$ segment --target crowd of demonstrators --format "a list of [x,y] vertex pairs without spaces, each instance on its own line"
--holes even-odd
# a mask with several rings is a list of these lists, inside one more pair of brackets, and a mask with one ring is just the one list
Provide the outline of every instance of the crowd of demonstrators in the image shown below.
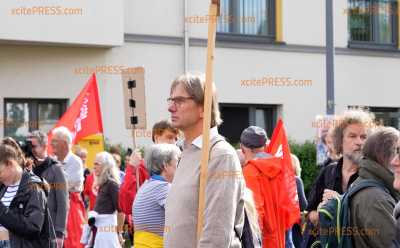
[[[96,155],[92,173],[86,163],[87,151],[82,148],[76,149],[76,155],[72,153],[73,134],[65,127],[55,128],[52,132],[51,147],[56,157],[52,158],[47,153],[47,135],[35,130],[27,138],[31,145],[33,160],[27,159],[17,142],[11,138],[5,138],[0,143],[0,248],[19,247],[95,247],[122,247],[125,238],[137,248],[204,248],[209,247],[246,248],[249,243],[255,248],[267,247],[308,248],[322,240],[316,231],[324,224],[323,210],[337,198],[349,199],[350,204],[340,211],[349,213],[350,239],[345,240],[355,247],[400,247],[400,131],[390,127],[372,127],[374,116],[363,110],[349,110],[338,116],[333,126],[322,135],[328,156],[326,160],[315,165],[320,171],[313,184],[307,200],[304,192],[299,159],[291,153],[291,163],[294,171],[300,211],[305,213],[305,230],[300,222],[286,229],[279,195],[284,194],[284,172],[279,158],[267,153],[269,140],[266,132],[262,127],[250,126],[243,130],[240,136],[240,149],[236,150],[218,133],[218,125],[222,122],[218,108],[215,85],[212,85],[212,101],[210,135],[210,152],[203,219],[202,235],[197,238],[197,224],[199,197],[200,162],[202,151],[204,104],[204,78],[198,75],[186,74],[175,79],[169,89],[168,108],[172,121],[162,120],[153,126],[152,139],[155,144],[144,149],[144,160],[139,150],[130,151],[125,158],[125,173],[120,151],[101,152]],[[89,217],[87,227],[91,229],[90,239],[86,239],[87,233],[82,231],[86,213],[81,194],[88,200]],[[122,236],[124,224],[128,224],[131,237]],[[181,133],[184,139],[177,141]],[[360,187],[369,183],[369,187]]]
[[59,163],[47,154],[48,138],[46,134],[40,131],[34,131],[26,137],[30,140],[32,148],[32,153],[35,158],[35,165],[33,165],[33,172],[41,178],[45,179],[50,186],[47,201],[57,239],[57,247],[62,248],[65,235],[68,206],[68,194],[66,177]]
[[26,161],[23,153],[16,141],[10,138],[5,138],[0,144],[0,242],[0,248],[7,248],[19,247],[36,248],[55,247],[56,243],[56,236],[47,203],[48,185],[37,176],[30,171],[25,169]]
[[83,183],[84,179],[83,172],[84,170],[81,158],[80,158],[72,152],[72,145],[73,137],[71,132],[65,127],[58,127],[53,129],[52,134],[51,145],[54,153],[57,159],[61,164],[66,176],[69,195],[69,208],[67,220],[66,238],[64,240],[64,248],[73,248],[82,247],[80,240],[82,233],[82,224],[85,218],[85,209],[83,201],[81,197],[81,193],[83,189]]
[[318,225],[319,219],[317,210],[319,205],[324,201],[347,191],[348,187],[358,178],[358,168],[357,161],[361,155],[362,148],[367,138],[373,120],[373,116],[366,112],[358,110],[350,110],[341,115],[337,121],[337,125],[333,127],[333,136],[335,151],[341,155],[340,159],[336,162],[330,164],[322,168],[319,174],[314,182],[308,197],[307,215],[308,223],[305,233],[305,246],[308,247],[314,242],[316,236],[311,234],[311,230]]
[[132,211],[135,234],[134,241],[134,248],[152,248],[163,247],[163,235],[165,227],[165,205],[169,189],[176,170],[176,166],[180,157],[181,152],[176,145],[168,144],[156,144],[145,150],[145,164],[150,174],[150,179],[143,184],[138,191],[134,202]]
[[89,225],[95,229],[92,240],[93,240],[93,248],[116,248],[121,247],[122,241],[123,240],[121,234],[122,226],[124,222],[123,217],[118,216],[119,210],[118,192],[120,185],[120,181],[119,170],[112,155],[107,152],[101,152],[96,155],[94,163],[94,171],[96,178],[96,183],[98,187],[98,192],[93,212],[91,212],[88,221]]
[[360,235],[355,235],[352,237],[356,248],[360,247],[392,247],[396,238],[396,221],[393,216],[393,212],[396,204],[400,199],[400,192],[393,187],[394,179],[393,171],[395,166],[400,166],[399,153],[399,131],[390,127],[381,127],[374,131],[365,142],[362,152],[363,156],[359,163],[358,179],[353,183],[352,187],[355,187],[366,180],[372,180],[380,184],[369,187],[361,190],[354,195],[351,199],[350,210],[350,223],[354,230],[359,230]]
[[[237,234],[241,234],[244,223],[244,194],[245,184],[243,178],[233,177],[227,177],[222,180],[218,177],[208,180],[206,190],[202,232],[201,238],[197,242],[197,222],[199,199],[200,160],[201,156],[204,108],[204,78],[196,75],[185,74],[174,80],[171,86],[168,101],[168,110],[171,115],[172,126],[183,132],[184,142],[182,154],[168,196],[165,209],[165,220],[164,247],[168,248],[219,247],[241,247],[241,241]],[[208,166],[208,175],[221,175],[225,172],[240,172],[241,168],[239,160],[234,149],[218,132],[217,127],[221,122],[217,99],[215,85],[212,89],[212,104],[210,134],[210,154]]]

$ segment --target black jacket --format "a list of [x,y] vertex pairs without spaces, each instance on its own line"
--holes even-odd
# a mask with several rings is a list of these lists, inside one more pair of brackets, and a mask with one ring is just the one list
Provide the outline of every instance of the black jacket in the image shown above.
[[65,233],[67,216],[69,202],[68,195],[68,187],[65,175],[63,170],[56,160],[48,157],[38,166],[34,167],[33,172],[39,177],[44,179],[48,183],[50,187],[47,199],[49,210],[52,220],[56,234],[57,238],[63,238]]
[[[342,189],[342,177],[343,157],[336,162],[334,162],[327,166],[321,169],[318,176],[314,182],[312,187],[309,193],[307,211],[309,212],[317,209],[318,205],[322,202],[324,190],[327,189],[334,190],[340,194],[344,193]],[[354,173],[350,178],[348,183],[347,188],[358,178],[358,173]]]
[[[12,201],[9,208],[5,207],[0,201],[0,224],[2,225],[9,231],[11,247],[14,248],[40,248],[55,247],[55,233],[47,205],[46,192],[45,183],[38,177],[32,173],[24,170],[20,183],[19,188],[16,195]],[[6,185],[0,185],[0,196],[3,196],[6,189]]]

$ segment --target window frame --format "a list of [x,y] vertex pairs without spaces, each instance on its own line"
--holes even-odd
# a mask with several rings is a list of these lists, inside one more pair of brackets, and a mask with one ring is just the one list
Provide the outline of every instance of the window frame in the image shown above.
[[[379,35],[379,25],[378,16],[373,10],[371,30],[372,34],[372,41],[360,41],[352,40],[351,36],[350,25],[351,14],[349,14],[347,18],[348,30],[348,48],[355,48],[375,50],[388,50],[392,51],[394,50],[398,50],[399,40],[399,34],[398,9],[399,8],[398,1],[392,1],[392,9],[397,11],[391,11],[392,22],[391,23],[393,32],[392,35],[392,44],[386,44],[377,42],[377,38]],[[371,0],[373,4],[378,4],[380,0]],[[352,0],[348,0],[348,5],[349,5]],[[349,8],[349,13],[351,12]]]
[[[256,43],[262,43],[260,44],[268,43],[272,43],[276,42],[276,19],[277,15],[276,10],[276,0],[265,0],[266,4],[271,6],[268,15],[271,17],[267,18],[268,30],[270,30],[270,33],[266,35],[260,35],[248,34],[236,33],[231,29],[234,29],[233,24],[229,26],[229,32],[219,32],[217,27],[216,40],[219,41],[235,42]],[[231,5],[229,13],[235,13],[239,7],[237,5]],[[268,18],[270,20],[268,23]]]
[[7,113],[7,103],[27,103],[29,107],[28,122],[28,128],[29,132],[39,129],[39,104],[60,104],[61,110],[61,114],[60,118],[66,112],[68,104],[69,99],[65,98],[3,98],[3,123],[4,121],[3,130],[3,136],[9,135],[6,133]]
[[[272,104],[262,104],[240,103],[229,103],[221,102],[223,103],[219,103],[219,108],[221,111],[221,116],[222,114],[222,109],[225,108],[246,108],[248,112],[248,126],[256,125],[256,110],[259,109],[270,110],[272,118],[271,119],[267,119],[269,123],[265,122],[266,126],[262,127],[266,130],[268,137],[271,138],[272,133],[276,126],[276,125],[278,118],[280,105]],[[232,137],[226,137],[229,139]]]

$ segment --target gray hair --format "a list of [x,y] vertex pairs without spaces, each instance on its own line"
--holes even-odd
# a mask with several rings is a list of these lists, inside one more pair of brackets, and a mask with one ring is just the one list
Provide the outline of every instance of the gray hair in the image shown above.
[[110,153],[106,152],[101,152],[97,154],[96,153],[96,157],[95,161],[99,163],[103,168],[101,175],[97,178],[97,184],[100,186],[107,182],[109,180],[113,181],[119,184],[120,184],[119,170],[113,157]]
[[28,135],[28,138],[33,139],[31,138],[35,138],[41,146],[47,146],[48,142],[48,138],[47,136],[44,132],[37,130],[34,131]]
[[150,175],[154,174],[159,175],[161,174],[165,167],[166,166],[174,159],[178,159],[180,156],[181,152],[177,146],[172,144],[155,144],[146,149],[145,154],[145,163],[146,167],[149,172]]
[[364,156],[378,163],[386,168],[390,168],[390,163],[393,158],[396,154],[396,149],[397,143],[399,139],[399,131],[392,127],[377,127],[373,132],[368,138],[365,143],[362,152]]
[[[203,105],[204,103],[205,83],[205,79],[204,75],[196,75],[188,73],[180,76],[174,80],[172,84],[170,94],[178,85],[182,84],[185,90],[193,99],[197,105]],[[222,118],[221,120],[216,92],[216,88],[214,83],[212,83],[212,96],[211,119],[211,127],[218,126],[222,123]]]
[[61,126],[56,128],[52,131],[53,136],[56,136],[65,141],[68,145],[72,145],[73,139],[73,135],[71,131],[67,128],[65,126]]

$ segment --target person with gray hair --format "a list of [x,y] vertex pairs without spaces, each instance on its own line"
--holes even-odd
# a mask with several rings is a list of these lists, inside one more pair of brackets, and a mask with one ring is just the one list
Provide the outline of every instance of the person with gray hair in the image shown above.
[[83,181],[84,181],[82,160],[72,152],[71,147],[72,149],[73,136],[69,129],[63,126],[55,128],[52,132],[52,137],[50,143],[54,153],[57,159],[61,164],[66,176],[69,195],[69,206],[70,206],[67,219],[67,236],[64,242],[64,247],[79,247],[82,229],[82,225],[84,221],[83,217],[85,212],[84,205],[81,195],[83,188]]
[[95,226],[97,230],[94,239],[94,248],[121,248],[122,237],[119,233],[122,229],[121,224],[123,224],[123,220],[118,219],[119,208],[118,199],[118,193],[120,185],[120,179],[116,163],[112,155],[107,152],[101,152],[96,155],[94,163],[94,173],[96,178],[95,183],[99,188],[95,204],[94,211],[89,213],[90,218],[89,218],[88,222],[91,227]]
[[132,208],[134,228],[135,229],[134,240],[134,247],[146,247],[150,248],[155,247],[163,247],[163,235],[165,224],[165,205],[169,189],[175,174],[177,164],[181,154],[180,150],[176,145],[168,144],[155,144],[145,150],[145,164],[151,177],[139,188]]
[[55,155],[62,165],[64,169],[68,183],[68,188],[69,192],[81,192],[83,189],[83,182],[84,178],[83,173],[83,164],[81,159],[71,151],[73,138],[71,133],[66,127],[60,126],[62,127],[55,128],[52,132],[51,146]]
[[27,138],[32,143],[32,153],[35,158],[35,164],[32,171],[38,176],[45,179],[49,183],[50,187],[48,197],[48,206],[53,223],[57,239],[57,248],[62,248],[64,237],[66,233],[66,227],[68,204],[68,194],[66,177],[60,163],[48,156],[47,151],[47,145],[48,143],[47,136],[44,132],[38,131],[34,131],[29,134]]
[[354,235],[352,236],[353,242],[356,248],[365,247],[375,247],[380,248],[393,247],[396,238],[396,221],[392,214],[396,204],[400,199],[400,193],[393,187],[394,181],[394,169],[399,163],[399,131],[391,127],[380,127],[375,130],[366,141],[362,151],[363,157],[359,163],[360,168],[358,173],[359,177],[353,184],[352,188],[368,180],[376,182],[377,186],[372,186],[363,189],[357,192],[352,196],[350,204],[350,225],[353,230],[357,230],[360,235],[358,235],[353,231]]

